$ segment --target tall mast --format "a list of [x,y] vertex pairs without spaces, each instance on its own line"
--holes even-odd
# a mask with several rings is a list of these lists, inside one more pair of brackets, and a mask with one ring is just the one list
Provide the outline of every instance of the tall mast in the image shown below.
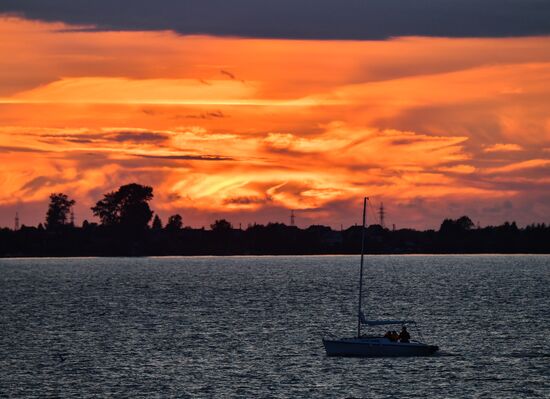
[[358,313],[358,318],[357,335],[358,339],[361,335],[361,320],[362,298],[362,290],[363,274],[364,254],[365,236],[366,214],[366,207],[368,198],[364,197],[362,224],[361,252],[360,271],[359,290]]

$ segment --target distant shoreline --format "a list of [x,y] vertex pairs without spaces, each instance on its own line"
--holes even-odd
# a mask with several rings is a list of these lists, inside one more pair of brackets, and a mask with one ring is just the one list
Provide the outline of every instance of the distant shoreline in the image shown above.
[[[278,223],[251,226],[246,229],[234,228],[228,223],[215,224],[212,229],[146,227],[141,229],[131,229],[120,226],[105,226],[90,223],[82,227],[67,225],[54,229],[24,226],[18,230],[0,229],[0,258],[59,257],[133,257],[156,256],[237,256],[352,255],[361,253],[362,226],[353,226],[343,230],[334,230],[327,226],[316,225],[303,229]],[[365,231],[366,255],[430,255],[531,254],[550,254],[550,226],[541,224],[518,228],[515,223],[479,228],[472,227],[470,223],[460,225],[459,221],[445,220],[438,231],[433,230],[421,231],[409,229],[391,230],[378,225],[370,225]]]

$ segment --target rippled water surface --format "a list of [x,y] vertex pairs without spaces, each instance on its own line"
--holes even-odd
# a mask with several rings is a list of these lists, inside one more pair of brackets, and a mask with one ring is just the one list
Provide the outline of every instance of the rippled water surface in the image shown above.
[[[418,320],[424,341],[439,345],[444,354],[426,358],[351,359],[326,357],[320,340],[323,335],[351,336],[355,331],[359,256],[258,257],[27,259],[0,259],[0,397],[87,397],[91,396],[146,397],[338,398],[453,397],[507,398],[550,397],[550,256],[481,256],[366,256],[365,310],[369,317],[404,317]],[[420,338],[419,332],[412,330],[413,338]]]

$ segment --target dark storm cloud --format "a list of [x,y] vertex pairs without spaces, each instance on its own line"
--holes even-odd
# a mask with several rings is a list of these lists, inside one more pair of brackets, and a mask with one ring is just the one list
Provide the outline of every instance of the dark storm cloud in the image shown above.
[[144,158],[158,159],[175,160],[184,160],[205,161],[233,161],[234,158],[222,156],[214,155],[146,155],[140,154],[136,156]]
[[51,143],[55,143],[61,140],[72,143],[78,143],[83,144],[105,142],[112,142],[123,143],[127,142],[134,143],[160,143],[166,141],[169,136],[163,133],[144,131],[121,131],[114,133],[80,133],[58,134],[50,134],[40,135],[44,138],[43,142]]
[[29,192],[34,192],[42,188],[62,184],[69,182],[69,180],[57,176],[54,178],[43,176],[37,176],[24,184],[19,190]]
[[111,141],[122,142],[132,142],[136,143],[151,142],[156,143],[166,141],[168,137],[166,134],[157,133],[153,132],[133,132],[130,131],[126,132],[120,132],[113,136],[106,138]]
[[236,76],[232,73],[228,71],[222,70],[220,70],[220,73],[228,77],[232,80],[235,80],[236,78]]
[[264,197],[244,196],[240,196],[242,197],[235,197],[229,198],[224,200],[223,203],[227,205],[235,205],[233,204],[242,205],[265,204],[272,202],[272,198],[268,196]]
[[[209,120],[214,119],[225,118],[227,117],[222,111],[216,110],[218,111],[205,112],[198,114],[189,114],[184,116],[184,118],[191,119],[202,119]],[[182,117],[178,115],[173,119],[178,119]]]
[[0,146],[0,153],[3,152],[9,153],[18,152],[32,152],[36,153],[41,152],[48,152],[43,150],[34,148],[15,146]]
[[495,37],[550,34],[550,1],[544,0],[264,0],[133,0],[100,0],[90,1],[68,0],[1,0],[0,12],[20,13],[28,18],[50,21],[61,21],[72,24],[92,25],[101,30],[173,30],[182,34],[211,34],[215,35],[278,38],[329,39],[382,39],[394,36],[412,35],[466,37]]
[[52,180],[47,177],[43,176],[39,176],[27,182],[21,187],[21,190],[36,190],[46,185],[50,185]]
[[405,138],[393,140],[390,141],[391,145],[408,145],[413,144],[419,142],[423,140],[423,138],[419,137],[411,137],[409,138]]

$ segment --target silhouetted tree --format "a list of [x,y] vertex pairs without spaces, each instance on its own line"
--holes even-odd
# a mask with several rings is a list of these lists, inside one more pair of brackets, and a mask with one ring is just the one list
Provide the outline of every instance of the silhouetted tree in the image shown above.
[[452,234],[459,233],[470,230],[475,226],[471,219],[467,216],[463,216],[456,220],[450,219],[445,219],[442,223],[439,231],[444,234]]
[[518,229],[516,222],[514,221],[511,223],[510,224],[507,220],[502,227],[504,230],[513,231],[517,231]]
[[210,226],[213,231],[227,231],[232,229],[232,227],[231,223],[224,219],[219,219],[221,220],[217,220],[212,224]]
[[68,196],[62,193],[57,194],[53,193],[50,196],[50,201],[46,216],[46,228],[49,230],[59,229],[58,228],[67,224],[68,216],[75,201],[68,198]]
[[183,223],[181,215],[177,214],[170,216],[167,223],[165,227],[166,230],[175,231],[181,230]]
[[161,230],[162,228],[162,222],[159,216],[157,215],[155,215],[153,220],[152,227],[153,230]]
[[456,223],[462,231],[463,230],[471,230],[474,226],[474,224],[472,220],[467,216],[463,216],[458,219],[457,219]]
[[103,199],[97,202],[96,206],[92,207],[93,214],[99,217],[103,225],[118,225],[130,229],[136,229],[141,230],[146,228],[153,215],[148,203],[153,197],[153,191],[152,187],[132,183],[121,187],[116,191],[105,194]]
[[120,206],[117,199],[117,192],[112,192],[104,195],[104,198],[96,203],[96,206],[91,208],[94,215],[99,217],[102,225],[107,226],[116,225],[120,223]]

